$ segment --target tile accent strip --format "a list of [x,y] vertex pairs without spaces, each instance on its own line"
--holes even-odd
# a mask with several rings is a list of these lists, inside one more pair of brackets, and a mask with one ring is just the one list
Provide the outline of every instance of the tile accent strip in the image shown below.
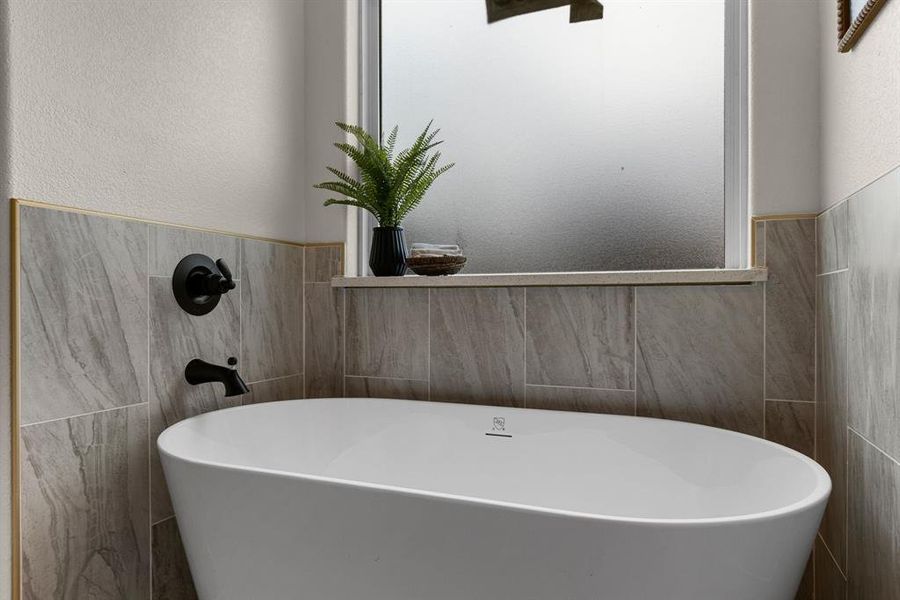
[[759,436],[763,436],[763,291],[760,285],[746,286],[719,286],[642,288],[637,291],[637,415],[676,419],[720,427]]
[[772,221],[766,224],[766,249],[769,278],[765,283],[765,341],[766,345],[765,398],[814,401],[815,341],[816,245],[816,223],[814,219]]
[[[168,568],[160,555],[175,556],[181,549],[174,519],[166,519],[168,501],[159,500],[161,473],[151,478],[153,437],[150,433],[150,411],[154,408],[154,431],[162,428],[161,412],[170,411],[176,419],[241,401],[224,403],[212,385],[188,389],[181,380],[181,358],[218,348],[208,360],[221,363],[230,355],[241,356],[240,331],[241,311],[239,290],[223,298],[217,311],[199,321],[181,312],[171,301],[171,269],[183,253],[200,252],[225,259],[241,280],[241,239],[296,253],[300,270],[293,274],[277,272],[271,276],[296,287],[287,303],[297,306],[293,319],[298,349],[302,347],[302,314],[304,245],[161,223],[28,201],[12,200],[12,216],[12,462],[12,585],[14,600],[59,597],[195,598],[187,567]],[[291,376],[254,384],[246,402],[302,396],[302,359],[299,349],[289,360]],[[315,244],[308,249],[328,253],[333,274],[340,274],[343,244]],[[29,289],[46,288],[30,305],[24,302],[22,279],[27,276]],[[26,351],[44,353],[41,370],[22,363]],[[55,394],[64,379],[81,393]],[[46,527],[66,529],[64,534],[46,533]],[[185,594],[172,596],[176,588]]]
[[634,390],[634,352],[633,287],[546,287],[525,289],[528,304],[527,321],[526,352],[527,384],[575,386],[628,390]]
[[897,397],[900,386],[896,361],[900,348],[900,253],[896,233],[900,220],[900,168],[896,168],[819,216],[818,348],[817,403],[819,414],[816,430],[819,459],[832,476],[833,490],[820,533],[817,556],[817,598],[899,598],[900,582],[900,545],[900,418]]
[[147,598],[149,593],[149,532],[147,403],[139,405],[26,427],[21,430],[24,451],[22,458],[22,494],[29,499],[22,514],[23,574],[22,597],[27,600],[43,600],[49,598]]
[[147,258],[148,229],[145,225],[77,214],[23,207],[21,215],[20,309],[21,327],[20,367],[21,421],[25,424],[60,418],[147,401]]

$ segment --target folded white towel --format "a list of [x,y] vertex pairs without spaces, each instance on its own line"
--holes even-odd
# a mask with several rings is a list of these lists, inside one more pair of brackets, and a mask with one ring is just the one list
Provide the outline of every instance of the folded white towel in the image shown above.
[[453,250],[460,251],[460,246],[453,244],[441,244],[419,243],[415,243],[411,245],[411,249],[421,249],[444,250]]
[[462,256],[461,248],[457,245],[443,244],[413,243],[411,247],[411,256]]

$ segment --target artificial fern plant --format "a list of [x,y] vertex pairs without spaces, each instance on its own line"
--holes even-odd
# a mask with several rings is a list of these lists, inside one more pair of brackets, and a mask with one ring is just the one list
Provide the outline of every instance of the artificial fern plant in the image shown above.
[[434,141],[440,129],[431,130],[432,122],[428,124],[412,145],[394,156],[398,127],[394,127],[384,145],[377,141],[361,127],[337,122],[338,127],[355,138],[357,145],[339,142],[334,145],[352,159],[358,167],[360,178],[355,178],[333,167],[326,167],[339,180],[320,183],[313,187],[340,194],[344,198],[331,198],[323,202],[325,206],[336,204],[359,207],[373,214],[381,227],[398,227],[403,220],[420,202],[429,188],[438,177],[453,167],[454,163],[438,166],[441,155],[440,151],[429,152],[443,141]]

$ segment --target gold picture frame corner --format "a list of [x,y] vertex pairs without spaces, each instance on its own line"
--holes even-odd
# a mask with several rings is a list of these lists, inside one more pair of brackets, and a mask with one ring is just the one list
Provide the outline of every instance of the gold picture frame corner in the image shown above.
[[887,0],[868,0],[856,17],[852,19],[851,8],[851,0],[837,0],[837,19],[838,41],[837,49],[839,53],[847,53],[851,51],[866,30],[875,19],[879,11]]

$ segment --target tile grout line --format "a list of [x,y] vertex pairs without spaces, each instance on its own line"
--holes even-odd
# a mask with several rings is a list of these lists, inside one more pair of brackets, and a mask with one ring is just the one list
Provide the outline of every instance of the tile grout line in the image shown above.
[[305,317],[306,313],[306,291],[307,269],[307,249],[304,246],[302,256],[302,275],[300,284],[300,314],[299,314],[301,333],[301,351],[300,362],[301,378],[299,391],[301,398],[306,399],[306,321]]
[[[849,507],[850,485],[849,436],[850,390],[849,386],[850,374],[850,352],[849,345],[850,339],[849,314],[851,309],[850,304],[850,277],[849,272],[847,276],[843,329],[844,339],[844,363],[842,367],[845,373],[843,394],[844,410],[846,428],[841,429],[844,436],[844,452],[843,461],[845,469],[844,485],[845,503],[843,518],[843,536],[845,541],[844,548],[844,565],[849,567]],[[847,203],[847,212],[845,226],[846,233],[845,250],[848,272],[850,267],[850,247],[849,232],[851,216],[850,210],[851,206],[848,198]],[[849,581],[849,577],[845,578]]]
[[633,392],[636,390],[629,388],[630,389],[612,388],[604,388],[585,386],[558,385],[550,384],[526,384],[526,387],[551,388],[576,389],[581,390],[606,391],[627,392]]
[[302,372],[298,372],[290,374],[258,380],[246,382],[249,387],[255,384],[272,382],[281,380],[294,378],[302,375]]
[[81,413],[74,415],[49,419],[21,425],[20,428],[24,428],[62,421],[90,416],[105,413],[148,405],[150,402],[141,402],[137,403],[131,404]]
[[354,375],[346,375],[345,377],[348,379],[371,379],[391,381],[399,381],[422,382],[427,382],[427,379],[398,377],[382,376]]
[[[818,429],[819,417],[818,390],[818,376],[819,372],[818,357],[818,352],[819,336],[818,325],[819,321],[818,317],[819,305],[818,282],[815,276],[813,279],[813,342],[813,409],[813,459],[818,460]],[[819,246],[820,242],[818,232],[818,216],[814,223],[814,271],[818,274],[818,264]],[[814,582],[815,584],[815,559],[813,562]],[[815,592],[815,585],[812,591]]]
[[[152,280],[169,280],[173,279],[172,275],[156,275],[148,274],[148,278]],[[236,283],[241,281],[240,277],[232,277],[232,281],[236,282]]]
[[849,268],[840,268],[842,269],[838,269],[827,272],[821,273],[817,273],[816,276],[817,278],[846,272],[849,271]]
[[427,340],[427,351],[426,390],[426,400],[431,401],[431,328],[431,303],[432,301],[431,296],[432,288],[427,288],[427,330],[426,334]]
[[900,460],[894,458],[887,452],[878,446],[853,427],[848,424],[847,428],[849,432],[851,432],[870,446],[876,450],[893,463],[898,467],[900,467]]
[[816,562],[816,549],[815,538],[814,538],[811,552],[809,560],[812,568],[812,588],[811,590],[812,594],[811,599],[815,600],[816,576],[817,569]]
[[[240,284],[238,291],[238,338],[239,336],[238,352],[239,366],[241,370],[245,370],[243,346],[243,332],[244,328],[243,315],[243,305],[244,285]],[[238,274],[240,275],[243,268],[243,241],[238,241]],[[245,398],[241,397],[240,405],[245,405]]]
[[528,323],[527,310],[527,287],[523,287],[523,356],[523,407],[528,408],[527,395],[528,384],[527,381],[527,353],[528,340],[527,327]]
[[817,536],[833,564],[837,569],[844,581],[848,583],[849,579],[839,564],[833,554],[831,549],[820,532],[817,532]]
[[152,527],[154,527],[165,522],[176,518],[176,515],[173,514],[152,523]]
[[771,402],[792,403],[815,404],[815,400],[807,400],[791,399],[769,398],[764,398],[764,402]]
[[[762,374],[762,438],[767,440],[766,406],[767,358],[766,348],[767,344],[767,289],[768,281],[764,281],[762,287],[762,308],[763,312],[762,331],[762,365],[763,369]],[[764,223],[763,232],[763,244],[767,266],[769,261],[767,245],[767,225]]]
[[[813,221],[813,237],[814,241],[813,248],[814,257],[813,274],[813,345],[812,349],[813,365],[813,429],[812,433],[813,449],[813,460],[817,460],[818,449],[817,444],[818,418],[817,389],[818,373],[817,369],[818,355],[817,351],[818,345],[818,283],[815,275],[818,271],[818,252],[819,248],[818,231],[818,216]],[[815,539],[812,548],[812,595],[815,599],[817,572],[816,547]]]
[[[818,271],[818,217],[815,217],[812,222],[813,232],[813,275],[812,279],[813,283],[813,344],[812,348],[813,376],[812,384],[813,388],[812,398],[813,418],[812,443],[813,441],[812,457],[815,462],[817,451],[817,416],[818,408],[816,402],[817,373],[816,369],[817,355],[816,349],[817,345],[816,329],[817,327],[817,281],[815,275]],[[815,596],[817,566],[816,565],[816,545],[814,540],[811,553],[812,581],[812,596]]]
[[637,416],[637,328],[638,330],[637,317],[638,288],[634,285],[632,288],[633,308],[632,312],[633,320],[633,367],[632,371],[633,379],[632,384],[634,392],[633,403],[633,416]]
[[[859,189],[849,195],[842,200],[838,201],[819,213],[816,217],[817,219],[839,207],[842,204],[849,201],[849,197],[855,195],[859,191],[864,188]],[[886,173],[885,174],[890,173],[890,170]],[[881,178],[879,176],[876,180]],[[867,184],[865,187],[870,184]]]

